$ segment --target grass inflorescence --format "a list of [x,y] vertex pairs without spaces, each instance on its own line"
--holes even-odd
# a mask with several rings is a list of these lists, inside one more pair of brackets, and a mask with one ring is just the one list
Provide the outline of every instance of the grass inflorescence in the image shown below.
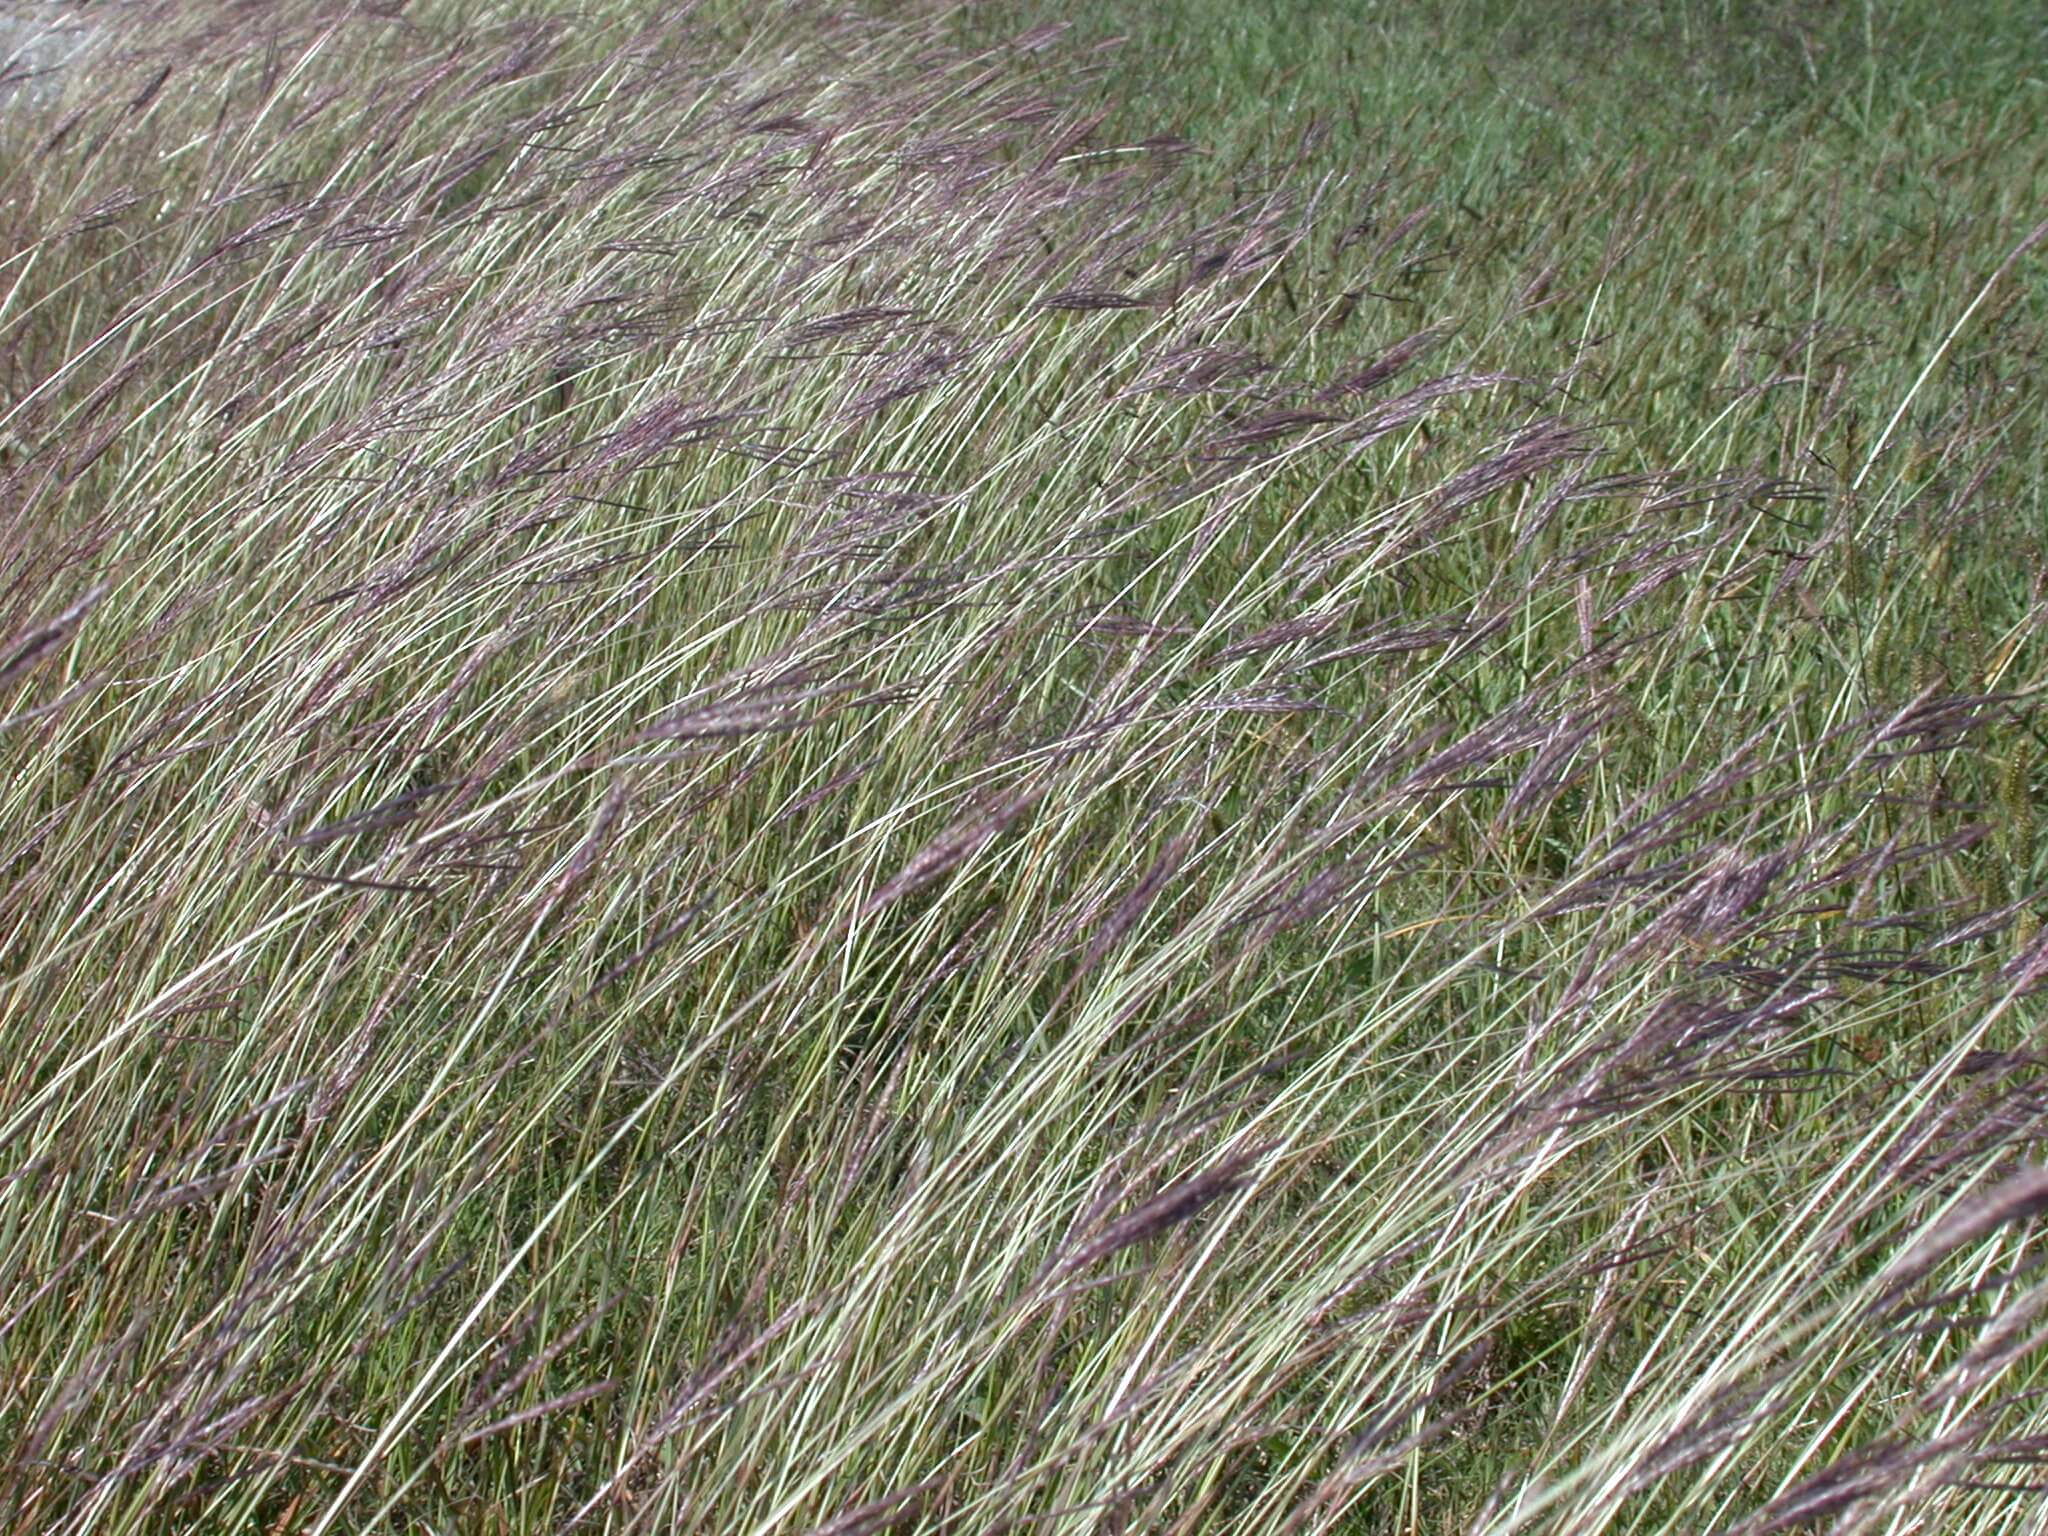
[[90,62],[0,109],[0,1042],[0,1509],[15,1532],[614,1532],[2007,1531],[2033,1512],[2043,1455],[2048,966],[2037,799],[2048,764],[2040,369],[2048,172],[2025,21],[1987,11],[1974,34],[1903,6],[1544,8],[1474,3],[1392,20],[1284,5],[1140,7],[1121,49],[1031,7],[584,4],[575,16],[483,3],[232,5],[109,6]]

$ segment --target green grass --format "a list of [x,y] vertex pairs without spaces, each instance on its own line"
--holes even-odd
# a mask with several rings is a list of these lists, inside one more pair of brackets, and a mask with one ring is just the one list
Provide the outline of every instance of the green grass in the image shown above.
[[307,4],[123,13],[120,50],[49,103],[0,115],[0,1044],[0,1508],[20,1532],[1521,1532],[2006,1531],[2037,1518],[2042,1056],[2043,324],[2048,312],[2041,32],[2021,7],[1105,5],[1056,37],[1035,5],[652,9],[592,2],[571,19],[437,0],[392,16]]

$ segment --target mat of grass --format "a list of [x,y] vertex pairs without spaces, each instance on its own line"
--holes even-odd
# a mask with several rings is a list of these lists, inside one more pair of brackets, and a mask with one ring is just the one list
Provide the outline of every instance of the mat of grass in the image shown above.
[[2038,30],[2017,11],[1850,7],[1103,7],[1065,31],[1026,5],[791,7],[205,4],[106,6],[120,47],[0,122],[0,1045],[0,1508],[16,1532],[2009,1531],[2038,1516],[2047,1106],[2041,875],[2043,144]]

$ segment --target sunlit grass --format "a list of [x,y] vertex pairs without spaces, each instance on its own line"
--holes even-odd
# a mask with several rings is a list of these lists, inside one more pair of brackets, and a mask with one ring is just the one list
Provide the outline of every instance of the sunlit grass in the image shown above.
[[1140,8],[1053,36],[1010,0],[965,14],[590,5],[571,22],[484,5],[123,12],[120,49],[33,109],[7,113],[0,432],[0,1029],[0,1502],[19,1531],[1632,1531],[2013,1528],[2038,1451],[2041,865],[2043,160],[2024,18],[1757,8],[1373,11]]

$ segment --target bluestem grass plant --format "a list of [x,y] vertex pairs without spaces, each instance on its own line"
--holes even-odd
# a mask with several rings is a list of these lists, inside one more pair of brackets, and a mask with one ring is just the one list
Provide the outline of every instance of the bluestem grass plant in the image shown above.
[[2038,254],[2009,220],[1967,282],[1932,285],[1940,325],[1862,412],[1853,353],[1813,335],[1758,367],[1804,369],[1790,417],[1756,416],[1769,376],[1686,410],[1594,378],[1598,325],[1661,321],[1629,239],[1728,205],[1593,175],[1603,266],[1541,251],[1488,326],[1370,306],[1374,291],[1428,291],[1431,189],[1300,161],[1230,186],[1186,135],[1126,134],[1086,106],[1100,56],[1046,29],[974,43],[943,10],[589,6],[573,19],[475,4],[337,5],[120,7],[105,60],[5,116],[0,875],[0,1505],[18,1532],[1706,1531],[2008,1529],[2033,1510],[2043,1380],[2039,850],[2032,827],[2044,595],[2010,564],[2038,538],[2036,403],[1987,386],[2039,340]]

